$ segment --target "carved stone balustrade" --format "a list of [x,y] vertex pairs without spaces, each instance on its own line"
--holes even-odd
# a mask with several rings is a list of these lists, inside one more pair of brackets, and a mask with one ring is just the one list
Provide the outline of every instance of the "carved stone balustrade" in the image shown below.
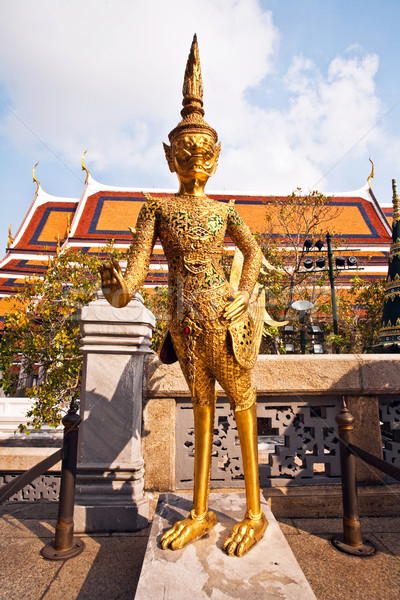
[[[340,482],[340,472],[336,418],[343,395],[355,420],[354,443],[379,456],[386,455],[400,467],[400,356],[387,355],[302,355],[260,356],[253,371],[253,380],[258,390],[259,454],[261,484],[265,487],[281,487],[316,484],[324,486]],[[146,375],[144,393],[144,431],[143,447],[146,469],[145,480],[147,489],[164,490],[184,489],[193,487],[193,465],[194,445],[193,418],[188,389],[177,364],[170,366],[162,365],[155,356],[148,356],[146,362]],[[211,484],[213,488],[244,487],[239,445],[234,419],[222,390],[219,390],[215,421]],[[364,485],[382,483],[382,476],[370,467],[357,461],[357,480]],[[380,420],[385,425],[383,442]]]

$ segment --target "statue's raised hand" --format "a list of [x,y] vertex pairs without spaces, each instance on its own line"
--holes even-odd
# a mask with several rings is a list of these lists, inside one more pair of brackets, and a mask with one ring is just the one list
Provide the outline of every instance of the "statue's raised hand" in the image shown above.
[[102,282],[102,290],[105,297],[110,304],[114,307],[121,308],[127,305],[131,298],[127,286],[125,282],[118,261],[113,258],[111,264],[104,264],[99,268]]

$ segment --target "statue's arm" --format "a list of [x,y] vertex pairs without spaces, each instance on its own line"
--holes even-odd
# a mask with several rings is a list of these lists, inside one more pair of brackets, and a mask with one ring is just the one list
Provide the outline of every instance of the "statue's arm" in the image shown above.
[[100,270],[102,281],[102,290],[105,297],[113,306],[120,308],[126,306],[143,283],[148,272],[152,251],[156,237],[156,205],[154,201],[148,201],[143,206],[139,214],[135,230],[132,243],[128,252],[128,257],[127,266],[123,276],[117,261],[113,260],[111,265],[103,265]]
[[234,208],[230,206],[228,210],[227,230],[231,238],[242,253],[244,258],[241,276],[239,283],[238,289],[233,300],[225,309],[224,316],[231,320],[237,318],[247,309],[250,297],[252,293],[258,277],[262,262],[262,253],[249,228],[238,214]]
[[241,276],[238,287],[239,291],[246,291],[250,296],[253,291],[255,285],[260,271],[263,256],[261,251],[249,228],[244,222],[234,208],[230,206],[228,209],[228,218],[227,229],[230,237],[242,253],[244,258]]

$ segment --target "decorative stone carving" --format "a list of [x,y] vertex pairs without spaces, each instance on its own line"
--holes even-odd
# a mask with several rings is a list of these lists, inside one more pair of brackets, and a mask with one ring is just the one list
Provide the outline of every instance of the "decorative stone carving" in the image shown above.
[[383,459],[396,467],[400,468],[400,400],[397,399],[386,402],[381,401],[380,406],[380,419],[382,423]]
[[[340,481],[340,465],[335,418],[338,411],[339,398],[327,398],[307,399],[307,403],[290,400],[279,404],[263,398],[258,399],[257,410],[259,437],[259,451],[260,477],[262,485],[279,485],[313,483],[331,483]],[[243,487],[243,474],[237,429],[228,402],[218,401],[216,409],[212,460],[211,487]],[[179,459],[176,466],[177,488],[185,489],[193,486],[193,469],[194,441],[193,420],[189,402],[179,402],[177,404],[177,455]]]

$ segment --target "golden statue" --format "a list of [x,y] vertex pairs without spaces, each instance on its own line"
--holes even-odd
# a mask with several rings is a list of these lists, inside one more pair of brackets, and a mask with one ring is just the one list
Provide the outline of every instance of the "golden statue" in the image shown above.
[[[169,284],[168,331],[159,353],[160,359],[166,363],[179,362],[191,392],[194,413],[195,443],[193,508],[187,518],[177,523],[161,537],[162,547],[176,549],[205,535],[217,523],[216,515],[208,509],[208,503],[215,400],[215,381],[219,382],[228,397],[235,416],[242,451],[247,507],[244,519],[233,528],[223,545],[228,554],[241,556],[262,538],[268,523],[261,509],[258,467],[256,401],[256,390],[251,384],[250,370],[256,361],[263,321],[257,325],[248,313],[249,301],[260,270],[262,254],[251,233],[231,203],[225,204],[208,198],[204,191],[207,181],[215,172],[220,151],[217,132],[204,121],[202,78],[196,36],[194,36],[184,76],[182,120],[169,134],[170,146],[163,144],[170,171],[176,173],[180,184],[178,193],[168,198],[153,198],[148,194],[138,217],[124,276],[116,260],[112,265],[102,267],[102,286],[105,297],[115,307],[125,307],[145,280],[156,238],[160,239],[169,267]],[[227,232],[244,257],[239,283],[236,290],[225,277],[221,262],[224,239]]]

